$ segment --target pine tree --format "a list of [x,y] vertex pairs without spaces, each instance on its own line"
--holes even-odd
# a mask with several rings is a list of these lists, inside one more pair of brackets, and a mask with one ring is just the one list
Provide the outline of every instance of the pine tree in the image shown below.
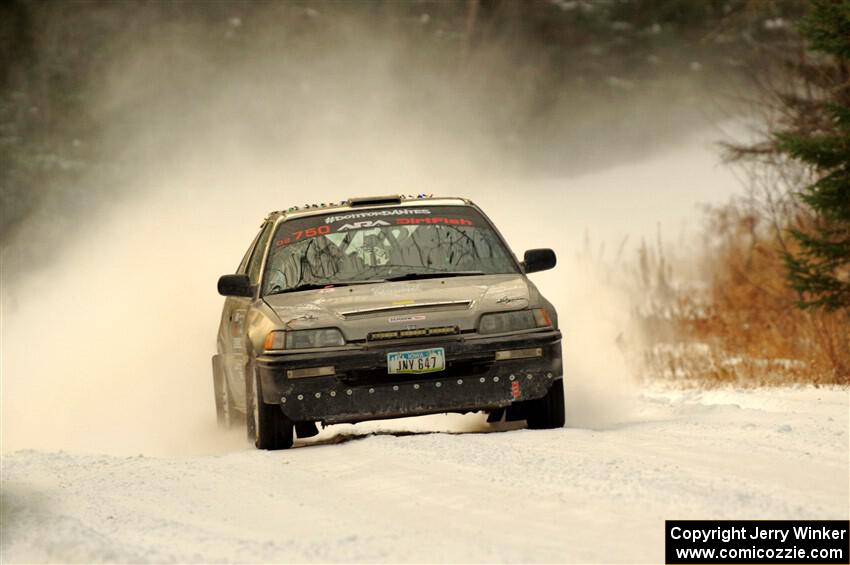
[[822,308],[830,311],[850,309],[850,0],[815,0],[811,11],[801,23],[800,32],[816,53],[813,62],[801,69],[808,84],[816,87],[822,95],[806,107],[806,119],[796,121],[796,127],[776,134],[774,140],[778,150],[800,161],[810,168],[816,180],[797,195],[814,213],[814,225],[805,229],[794,229],[790,231],[800,248],[784,253],[789,281],[800,297],[798,304],[804,308]]

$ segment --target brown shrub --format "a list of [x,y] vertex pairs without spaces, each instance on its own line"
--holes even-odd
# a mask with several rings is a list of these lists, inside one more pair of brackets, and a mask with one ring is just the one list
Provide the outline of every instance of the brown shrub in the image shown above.
[[[653,297],[640,314],[644,332],[651,338],[643,359],[651,374],[665,376],[678,382],[705,384],[731,383],[749,385],[801,383],[850,383],[850,318],[849,313],[802,310],[797,307],[798,296],[787,286],[783,252],[791,242],[782,237],[783,226],[775,226],[773,217],[746,203],[737,202],[707,210],[707,221],[701,239],[689,254],[696,264],[689,277],[672,282],[671,263],[660,244],[656,250],[641,248],[639,281],[646,295]],[[807,220],[804,213],[793,218],[796,225]]]

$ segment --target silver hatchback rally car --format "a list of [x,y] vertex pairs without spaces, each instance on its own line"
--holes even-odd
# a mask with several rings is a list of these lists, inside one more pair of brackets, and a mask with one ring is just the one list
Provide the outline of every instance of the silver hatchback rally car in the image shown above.
[[294,437],[310,437],[317,433],[316,423],[329,424],[439,413],[487,411],[488,421],[525,420],[530,428],[556,428],[564,425],[561,339],[555,310],[525,275],[554,267],[557,259],[552,249],[529,249],[519,263],[487,216],[468,199],[418,196],[355,198],[336,204],[313,205],[271,213],[265,220],[235,273],[219,278],[218,293],[226,296],[213,361],[214,388],[218,421],[226,427],[244,419],[249,437],[261,449],[291,448]]

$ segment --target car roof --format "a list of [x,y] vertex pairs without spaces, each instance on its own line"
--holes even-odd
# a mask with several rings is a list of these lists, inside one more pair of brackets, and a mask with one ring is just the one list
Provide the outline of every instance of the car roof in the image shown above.
[[341,213],[355,211],[366,208],[370,209],[394,207],[410,207],[425,204],[434,205],[475,206],[469,199],[458,197],[436,197],[432,195],[419,194],[421,195],[395,195],[353,198],[340,202],[309,204],[302,206],[294,206],[284,210],[271,212],[267,219],[278,217],[287,219],[332,213]]

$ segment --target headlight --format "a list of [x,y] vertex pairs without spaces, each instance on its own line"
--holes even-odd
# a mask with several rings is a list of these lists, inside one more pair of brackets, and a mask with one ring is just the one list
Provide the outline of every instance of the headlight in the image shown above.
[[268,351],[275,350],[332,347],[345,345],[345,341],[340,331],[335,328],[326,328],[324,329],[288,331],[273,331],[268,334],[264,343],[264,348]]
[[490,314],[486,314],[481,317],[479,328],[479,333],[485,334],[504,333],[541,327],[552,326],[551,321],[546,310],[541,308],[532,310],[523,310]]

